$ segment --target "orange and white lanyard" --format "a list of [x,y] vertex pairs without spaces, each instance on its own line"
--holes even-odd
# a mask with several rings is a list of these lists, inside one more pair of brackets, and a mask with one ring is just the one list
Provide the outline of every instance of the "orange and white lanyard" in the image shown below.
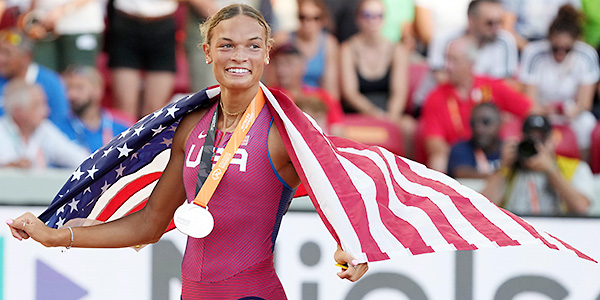
[[[206,208],[212,196],[228,167],[236,152],[253,124],[257,118],[265,103],[264,95],[260,87],[258,92],[244,113],[240,121],[235,129],[222,154],[204,181],[193,202],[195,204]],[[213,117],[213,122],[211,122],[211,130],[213,134],[212,141],[214,144],[214,135],[216,124],[215,117]],[[202,159],[207,151],[203,151]],[[217,115],[218,107],[215,111],[215,116]],[[199,181],[203,179],[199,177]]]

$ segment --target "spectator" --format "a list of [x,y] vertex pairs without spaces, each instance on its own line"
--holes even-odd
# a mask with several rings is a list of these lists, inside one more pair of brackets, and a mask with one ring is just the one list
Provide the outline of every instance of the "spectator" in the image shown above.
[[420,45],[420,52],[426,56],[426,50],[435,35],[447,30],[461,30],[467,27],[467,19],[465,16],[470,0],[456,0],[452,1],[442,0],[414,0],[414,30]]
[[477,104],[483,102],[493,102],[502,112],[508,112],[520,118],[527,116],[533,105],[525,95],[520,94],[500,80],[487,77],[473,75],[472,69],[477,59],[477,44],[475,40],[466,36],[453,41],[448,47],[446,62],[446,71],[448,75],[448,83],[439,86],[429,94],[424,106],[420,122],[424,127],[424,133],[425,151],[427,155],[427,166],[445,173],[448,162],[450,147],[461,140],[467,140],[471,138],[471,129],[469,122],[472,108]]
[[171,97],[173,93],[175,80],[175,37],[176,27],[174,14],[178,6],[177,0],[114,0],[114,13],[109,21],[109,34],[107,44],[111,74],[112,89],[116,107],[134,118],[138,118],[151,112],[163,106]]
[[0,118],[0,166],[7,167],[30,168],[43,168],[48,166],[74,168],[80,164],[88,155],[85,149],[71,142],[62,132],[46,119],[48,111],[44,93],[40,86],[36,84],[30,84],[21,79],[16,79],[9,82],[4,91],[4,100],[7,114]]
[[568,4],[561,7],[556,18],[550,26],[548,39],[530,43],[524,50],[520,78],[525,87],[526,94],[540,105],[545,115],[549,116],[552,122],[566,121],[576,134],[578,146],[584,160],[587,158],[591,141],[591,133],[596,124],[596,120],[591,111],[596,86],[600,77],[600,70],[597,53],[592,47],[579,40],[581,33],[579,13],[573,6]]
[[63,76],[67,89],[67,95],[71,105],[71,113],[69,117],[70,125],[70,130],[66,132],[68,137],[87,149],[91,152],[95,151],[102,146],[107,143],[115,136],[126,130],[131,124],[112,115],[109,111],[102,109],[101,105],[101,101],[103,97],[104,86],[101,75],[95,68],[86,66],[81,66],[77,67],[68,67]]
[[522,50],[529,42],[544,39],[548,33],[548,28],[555,16],[560,6],[570,3],[576,7],[581,7],[582,1],[578,0],[501,0],[506,10],[503,20],[502,27],[513,35],[517,43],[519,49]]
[[[69,127],[67,117],[69,108],[65,93],[65,89],[57,73],[45,67],[32,62],[32,55],[33,45],[32,41],[20,32],[14,29],[0,31],[0,94],[9,80],[16,79],[21,79],[26,81],[31,84],[36,83],[42,87],[45,93],[49,108],[49,120],[62,130],[66,130]],[[0,115],[3,114],[2,104],[0,100]]]
[[517,214],[536,215],[557,215],[567,213],[581,215],[587,214],[594,198],[594,185],[593,176],[589,166],[584,162],[577,159],[563,157],[555,155],[553,142],[551,135],[551,126],[547,118],[539,115],[532,115],[525,120],[523,127],[523,142],[507,141],[502,151],[502,167],[490,177],[482,193],[492,201]]
[[21,18],[20,24],[28,35],[36,41],[33,53],[34,59],[39,64],[59,72],[64,71],[67,66],[74,64],[80,65],[95,66],[98,54],[101,50],[102,36],[105,27],[103,10],[100,0],[32,0],[28,10]]
[[445,62],[445,52],[452,41],[463,36],[469,36],[476,41],[479,53],[473,68],[474,73],[500,79],[509,79],[513,77],[517,69],[518,59],[518,50],[514,38],[507,32],[500,28],[504,10],[499,0],[472,0],[467,8],[468,24],[467,29],[445,31],[435,35],[428,52],[427,61],[432,73],[425,77],[414,98],[415,106],[419,107],[430,91],[438,84],[444,83],[448,80],[447,75],[444,71]]
[[[294,45],[290,44],[285,44],[273,50],[271,56],[273,64],[268,68],[272,73],[273,82],[268,83],[273,87],[282,89],[288,95],[300,106],[299,100],[305,99],[307,103],[302,105],[309,110],[320,114],[324,111],[326,116],[323,129],[330,134],[334,135],[341,136],[343,128],[343,114],[340,102],[335,99],[323,89],[306,85],[303,81],[303,77],[306,66],[304,57]],[[314,103],[313,99],[318,99],[323,105],[322,109]],[[313,118],[317,119],[317,116],[308,112]]]
[[448,174],[455,178],[486,178],[494,172],[500,167],[501,140],[499,132],[501,125],[501,116],[497,107],[492,102],[483,102],[474,107],[471,114],[470,124],[472,132],[472,136],[470,140],[457,143],[451,149],[448,161]]
[[[412,140],[416,126],[415,120],[410,116],[404,114],[406,106],[408,93],[408,81],[409,51],[405,46],[387,40],[381,32],[385,10],[384,3],[380,0],[364,0],[359,3],[357,12],[356,21],[360,29],[358,33],[342,44],[340,49],[341,67],[342,91],[344,102],[348,107],[347,112],[356,112],[395,122],[403,131],[403,135],[408,141]],[[412,149],[407,149],[406,153],[412,153]],[[410,142],[405,145],[412,145]]]
[[294,44],[300,51],[306,59],[306,66],[304,78],[304,83],[310,86],[324,88],[335,100],[340,98],[338,74],[339,63],[338,56],[338,50],[339,46],[335,37],[325,30],[329,21],[326,7],[322,0],[298,0],[298,17],[300,21],[300,25],[297,31],[283,36],[274,37],[278,46],[288,42]]
[[[501,79],[512,77],[516,72],[518,61],[518,52],[514,38],[507,32],[501,29],[502,18],[504,14],[504,10],[501,3],[496,0],[473,0],[469,5],[467,13],[468,17],[468,26],[466,32],[463,30],[448,32],[444,32],[435,37],[427,59],[431,69],[435,72],[443,70],[445,64],[444,53],[451,41],[462,36],[467,35],[473,38],[476,42],[478,46],[478,58],[474,66],[474,73],[478,75],[484,75]],[[436,79],[440,82],[445,82],[443,76],[436,74]]]

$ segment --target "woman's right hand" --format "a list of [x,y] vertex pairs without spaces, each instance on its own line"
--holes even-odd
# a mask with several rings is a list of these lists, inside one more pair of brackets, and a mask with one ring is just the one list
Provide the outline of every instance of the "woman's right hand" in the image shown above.
[[31,238],[47,247],[60,246],[58,243],[59,239],[56,229],[48,228],[43,222],[30,212],[28,212],[15,219],[8,219],[6,222],[10,229],[13,236],[19,240]]

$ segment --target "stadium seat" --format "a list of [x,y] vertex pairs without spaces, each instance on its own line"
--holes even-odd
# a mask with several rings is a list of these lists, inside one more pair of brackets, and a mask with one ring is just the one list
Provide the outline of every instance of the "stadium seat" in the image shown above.
[[592,133],[591,141],[590,156],[590,166],[594,174],[599,174],[600,172],[600,122],[598,122],[595,128]]
[[344,118],[344,137],[369,145],[380,146],[398,155],[402,155],[402,151],[403,147],[402,142],[402,135],[400,130],[395,123],[359,114],[347,114]]
[[569,126],[561,124],[552,124],[552,138],[554,141],[556,154],[568,157],[580,159],[581,158],[578,146],[577,145],[577,139],[575,134]]

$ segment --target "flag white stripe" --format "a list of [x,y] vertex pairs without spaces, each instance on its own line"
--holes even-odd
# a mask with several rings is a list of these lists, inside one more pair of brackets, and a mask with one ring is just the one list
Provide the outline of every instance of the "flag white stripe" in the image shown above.
[[402,158],[416,174],[422,177],[438,181],[453,189],[462,196],[470,200],[474,207],[478,210],[492,223],[503,231],[506,235],[522,244],[538,243],[539,241],[524,228],[482,195],[463,185],[448,176],[433,170],[427,168],[423,165],[407,159]]
[[[387,228],[383,223],[376,198],[378,196],[373,192],[376,191],[375,184],[371,177],[355,166],[352,162],[345,158],[338,155],[339,159],[354,185],[360,193],[365,205],[369,227],[369,231],[383,253],[395,253],[400,252],[399,255],[404,256],[412,255],[408,250],[406,246],[402,245],[397,239]],[[339,150],[350,153],[350,151],[343,151],[346,149],[338,149]]]
[[[451,251],[457,249],[452,245],[447,243],[445,239],[437,229],[434,223],[429,216],[424,211],[417,207],[407,206],[399,200],[392,187],[392,181],[389,172],[382,171],[382,174],[388,187],[388,206],[392,212],[399,218],[404,220],[416,229],[419,233],[424,243],[429,246],[435,251]],[[337,148],[339,150],[368,158],[376,164],[379,170],[387,170],[384,160],[376,153],[370,150],[361,150],[350,148]],[[400,249],[387,249],[383,252],[396,251]],[[375,207],[377,205],[376,200],[373,199]],[[361,178],[358,180],[366,180],[366,178]]]
[[497,247],[496,243],[491,241],[474,227],[457,208],[448,196],[428,186],[409,181],[400,171],[396,161],[396,157],[387,150],[383,152],[388,162],[391,166],[393,176],[398,185],[411,194],[423,197],[427,197],[431,201],[438,207],[445,216],[450,224],[465,241],[478,247]]

